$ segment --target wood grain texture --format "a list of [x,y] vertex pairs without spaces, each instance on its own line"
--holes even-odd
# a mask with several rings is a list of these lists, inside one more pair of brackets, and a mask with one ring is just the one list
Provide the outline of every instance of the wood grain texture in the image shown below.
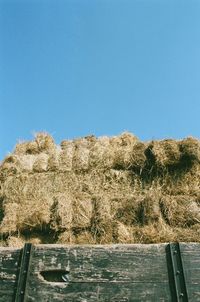
[[187,288],[188,297],[189,301],[196,302],[200,301],[200,244],[196,243],[191,243],[189,244],[185,243],[181,243],[180,245],[180,249],[182,257],[183,266],[184,268],[185,280]]
[[[167,266],[166,248],[167,244],[155,244],[149,245],[134,244],[130,245],[70,245],[37,245],[33,246],[33,252],[30,267],[30,272],[27,285],[27,296],[25,301],[50,302],[64,301],[69,302],[126,302],[143,301],[147,302],[166,301],[174,302],[171,296]],[[14,301],[14,295],[16,290],[19,260],[21,251],[18,249],[0,248],[0,302],[10,302]],[[193,302],[200,301],[200,244],[193,243],[189,244],[180,243],[180,247],[184,269],[189,301]],[[60,273],[59,282],[55,282],[56,278]],[[62,278],[66,272],[64,280]],[[46,281],[45,276],[49,276]]]
[[[102,302],[131,301],[171,301],[166,262],[166,258],[165,245],[111,245],[109,246],[53,246],[49,249],[45,246],[36,246],[33,253],[32,262],[30,269],[30,277],[27,290],[28,294],[28,301],[35,301],[39,299],[42,301],[53,301],[86,302],[98,301]],[[49,271],[59,269],[69,271],[69,281],[65,283],[46,282],[40,274],[41,271]]]
[[20,257],[20,250],[18,249],[2,248],[0,250],[0,302],[8,302],[13,301],[15,289],[16,289],[16,282],[18,271],[18,265]]

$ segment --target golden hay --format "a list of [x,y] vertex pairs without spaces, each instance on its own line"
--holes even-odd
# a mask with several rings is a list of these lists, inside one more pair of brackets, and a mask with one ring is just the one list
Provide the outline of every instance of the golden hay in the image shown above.
[[35,137],[35,142],[37,143],[39,151],[42,152],[51,153],[55,151],[56,146],[53,139],[49,134],[45,133],[37,133]]
[[91,148],[90,150],[89,159],[89,168],[99,169],[110,168],[113,166],[114,159],[113,158],[113,152],[110,145],[110,138],[106,137],[100,137],[94,144]]
[[137,168],[139,168],[140,172],[141,174],[141,172],[144,167],[146,163],[147,158],[145,153],[147,145],[141,142],[138,142],[133,146],[131,159],[130,162],[130,167]]
[[76,171],[87,170],[89,166],[89,154],[90,152],[89,147],[89,143],[87,139],[83,138],[84,139],[79,139],[74,141],[74,148],[73,165],[73,169]]
[[114,236],[116,243],[123,243],[121,244],[128,243],[132,243],[133,241],[133,236],[131,227],[129,227],[123,224],[124,223],[117,222],[116,225],[116,227],[114,231]]
[[82,232],[77,234],[74,238],[74,242],[77,244],[95,244],[96,242],[94,238],[90,232],[85,230],[83,231]]
[[72,201],[73,197],[66,193],[65,194],[59,193],[54,197],[54,201],[51,207],[51,228],[57,231],[62,230],[70,229],[72,225],[73,213],[72,205]]
[[10,175],[14,175],[21,171],[20,163],[17,156],[13,155],[8,155],[3,161],[0,166],[0,180],[6,178]]
[[180,150],[183,158],[184,157],[186,160],[189,159],[193,161],[197,161],[200,162],[200,144],[199,140],[195,139],[191,137],[188,137],[180,142]]
[[50,171],[55,171],[59,170],[59,157],[60,153],[57,151],[56,150],[55,154],[53,154],[49,155],[47,165],[47,170]]
[[42,172],[47,170],[48,159],[49,159],[47,154],[43,153],[39,154],[33,165],[33,172]]
[[0,228],[1,240],[0,245],[15,246],[21,246],[24,242],[47,243],[75,243],[79,244],[86,243],[100,244],[109,243],[152,243],[179,240],[200,242],[200,141],[191,137],[180,141],[170,139],[161,141],[141,142],[133,135],[129,133],[124,133],[119,136],[97,138],[91,135],[80,139],[63,141],[60,146],[56,146],[52,137],[45,133],[38,133],[34,141],[18,144],[13,153],[7,156],[0,165]]
[[75,243],[75,239],[76,240],[74,235],[73,234],[71,230],[64,230],[66,231],[62,232],[58,238],[57,243],[62,244],[60,243],[65,244],[70,244]]
[[10,236],[9,236],[7,240],[7,245],[8,247],[21,248],[24,246],[25,242],[25,241],[22,237]]
[[176,196],[163,196],[160,201],[162,215],[165,220],[170,226],[179,227],[189,227],[197,223],[200,223],[200,208],[197,203],[194,197],[189,196],[185,195],[182,196],[180,195]]
[[38,154],[40,152],[38,146],[38,144],[34,141],[30,141],[32,142],[22,142],[16,145],[14,152],[14,154],[18,155],[33,154]]
[[177,164],[180,160],[181,153],[179,149],[179,145],[177,141],[170,139],[166,140],[160,141],[153,141],[151,145],[152,156],[153,155],[154,156],[156,164],[163,167],[165,166]]
[[71,171],[73,168],[73,160],[75,148],[74,142],[72,141],[64,141],[61,143],[61,147],[62,151],[60,152],[59,161],[59,169],[62,171]]
[[134,136],[134,135],[124,132],[126,133],[123,133],[119,136],[114,137],[110,139],[110,143],[113,150],[113,155],[112,155],[114,159],[113,167],[117,167],[122,169],[126,169],[130,167],[130,164],[134,155],[133,152],[133,147],[138,141],[137,137]]
[[73,204],[73,227],[76,228],[84,228],[89,227],[91,222],[93,211],[93,206],[90,194],[83,192],[81,193],[75,194],[75,198]]

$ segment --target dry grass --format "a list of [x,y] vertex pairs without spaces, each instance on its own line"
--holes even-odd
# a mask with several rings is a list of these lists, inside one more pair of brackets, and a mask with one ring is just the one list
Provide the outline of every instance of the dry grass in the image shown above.
[[200,141],[190,137],[180,141],[172,140],[141,142],[133,134],[125,133],[115,137],[102,137],[98,138],[91,136],[74,140],[64,140],[59,147],[54,142],[52,137],[45,133],[38,133],[33,141],[18,144],[13,153],[7,156],[1,164],[0,169],[0,231],[1,237],[0,246],[21,246],[24,242],[81,244],[86,243],[152,243],[178,240],[200,242]]

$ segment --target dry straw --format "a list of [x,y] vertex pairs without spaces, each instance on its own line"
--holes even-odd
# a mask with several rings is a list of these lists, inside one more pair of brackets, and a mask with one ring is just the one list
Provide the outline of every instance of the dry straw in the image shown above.
[[73,140],[65,140],[58,147],[54,142],[53,138],[46,133],[38,133],[33,141],[18,143],[13,153],[7,156],[0,165],[0,230],[1,238],[0,245],[17,247],[22,246],[24,242],[81,244],[86,243],[96,244],[113,243],[155,243],[178,240],[200,242],[200,141],[191,137],[178,141],[170,139],[148,142],[142,142],[136,137],[130,133],[123,133],[119,136],[95,138],[93,135]]

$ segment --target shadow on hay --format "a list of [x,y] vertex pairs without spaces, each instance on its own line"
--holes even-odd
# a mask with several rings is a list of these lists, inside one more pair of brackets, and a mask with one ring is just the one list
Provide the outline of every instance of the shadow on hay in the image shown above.
[[4,217],[3,203],[3,198],[0,198],[0,225]]

